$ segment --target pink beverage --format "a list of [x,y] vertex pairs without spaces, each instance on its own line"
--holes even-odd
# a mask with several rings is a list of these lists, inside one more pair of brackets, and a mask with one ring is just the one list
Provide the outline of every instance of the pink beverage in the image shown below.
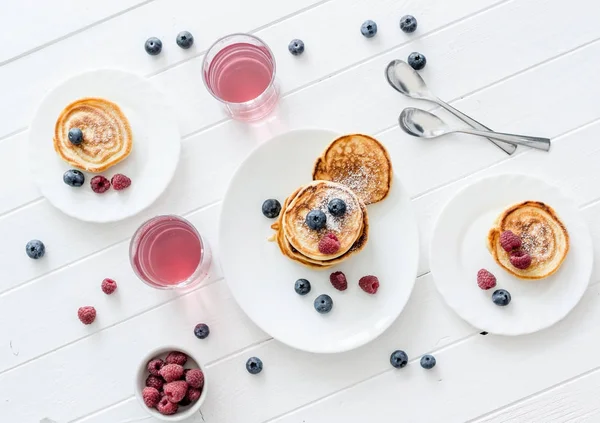
[[249,121],[258,120],[269,114],[277,104],[278,94],[274,81],[275,77],[275,60],[271,51],[262,40],[247,34],[233,34],[219,40],[208,50],[203,63],[203,80],[209,92],[225,105],[231,116],[237,119]]
[[164,289],[188,286],[200,282],[207,274],[210,263],[210,251],[192,224],[181,217],[169,215],[156,217],[145,222],[135,233],[130,244],[130,260],[133,268],[138,277],[151,286]]

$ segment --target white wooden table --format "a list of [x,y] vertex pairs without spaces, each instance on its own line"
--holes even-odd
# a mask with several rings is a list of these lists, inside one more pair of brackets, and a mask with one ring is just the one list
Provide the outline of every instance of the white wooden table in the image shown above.
[[[485,175],[517,171],[543,177],[573,196],[588,221],[596,243],[600,241],[600,31],[598,5],[594,0],[285,0],[224,0],[208,2],[185,0],[5,1],[0,2],[0,421],[4,423],[36,423],[47,417],[60,423],[126,423],[150,420],[133,397],[133,373],[140,357],[158,344],[177,343],[194,350],[207,364],[212,389],[195,422],[241,423],[390,422],[600,422],[600,275],[596,269],[582,302],[564,321],[543,332],[515,339],[482,335],[448,310],[435,290],[429,270],[428,247],[432,226],[443,204],[462,187]],[[128,263],[128,238],[143,219],[166,212],[187,216],[208,238],[218,258],[216,229],[223,192],[235,168],[257,144],[282,131],[304,127],[320,127],[373,134],[389,147],[396,171],[412,196],[418,216],[422,246],[418,280],[409,304],[395,324],[381,338],[355,351],[336,355],[313,355],[289,349],[258,329],[239,309],[215,265],[210,279],[190,293],[158,292],[137,281]],[[26,151],[29,120],[45,92],[73,74],[102,67],[120,68],[147,76],[171,98],[183,137],[180,167],[168,191],[146,212],[116,224],[96,225],[73,220],[54,209],[39,193],[28,174]],[[219,36],[238,31],[252,32],[265,40],[275,52],[282,95],[277,119],[251,126],[230,121],[202,85],[200,68],[204,51]],[[548,154],[521,149],[511,158],[484,140],[466,136],[423,142],[405,135],[396,125],[397,114],[406,106],[430,107],[399,95],[388,86],[382,72],[390,59],[406,58],[411,51],[422,51],[429,61],[422,74],[436,94],[492,128],[504,131],[553,137],[553,150]],[[415,362],[399,372],[389,365],[389,354],[400,347],[414,360],[428,351],[438,357],[436,370],[425,374]],[[36,237],[44,241],[48,250],[43,260],[31,261],[24,253],[25,242]],[[83,326],[75,315],[81,305],[95,305],[99,316],[92,326]],[[418,17],[418,31],[409,36],[398,30],[399,17],[408,13]],[[260,377],[249,376],[243,365],[252,354],[261,357],[266,367]],[[193,32],[196,42],[192,50],[179,49],[173,40],[181,29]],[[149,35],[163,39],[162,55],[149,57],[142,46]],[[369,41],[360,35],[360,24],[370,18],[380,26],[377,36]],[[109,276],[120,283],[116,298],[103,295],[99,282]],[[305,55],[292,57],[286,47],[293,37],[305,40]],[[209,323],[212,335],[204,341],[195,339],[192,330],[197,322]]]

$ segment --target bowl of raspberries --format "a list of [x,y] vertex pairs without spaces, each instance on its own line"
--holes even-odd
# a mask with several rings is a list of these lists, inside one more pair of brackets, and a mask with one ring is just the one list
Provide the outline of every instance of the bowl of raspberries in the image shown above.
[[206,396],[206,384],[203,367],[188,352],[181,348],[168,346],[156,349],[144,357],[137,372],[135,387],[136,396],[145,410],[154,417],[166,421],[180,421],[188,418],[198,411]]

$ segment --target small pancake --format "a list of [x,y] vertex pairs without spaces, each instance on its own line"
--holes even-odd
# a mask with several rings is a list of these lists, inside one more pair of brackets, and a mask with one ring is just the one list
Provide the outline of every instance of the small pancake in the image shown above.
[[[551,207],[541,202],[527,201],[512,206],[505,210],[498,218],[488,235],[487,244],[489,250],[497,263],[510,273],[522,279],[528,279],[532,280],[545,278],[555,273],[561,266],[569,250],[569,235],[563,223]],[[532,256],[532,263],[528,268],[523,270],[515,267],[510,263],[510,255],[502,247],[500,243],[500,233],[510,230],[522,239],[522,249]]]
[[[53,141],[55,150],[62,159],[74,167],[85,171],[97,173],[103,171],[125,159],[130,154],[132,147],[132,132],[128,121],[118,105],[110,101],[99,98],[83,98],[68,105],[61,113],[55,125],[55,132]],[[68,138],[68,131],[73,128],[80,128],[83,133],[83,142],[79,145],[73,145]]]
[[349,188],[367,205],[379,202],[386,198],[391,188],[393,173],[390,156],[384,146],[374,138],[360,134],[352,134],[343,136],[333,141],[316,161],[313,170],[313,180],[327,180],[339,183]]

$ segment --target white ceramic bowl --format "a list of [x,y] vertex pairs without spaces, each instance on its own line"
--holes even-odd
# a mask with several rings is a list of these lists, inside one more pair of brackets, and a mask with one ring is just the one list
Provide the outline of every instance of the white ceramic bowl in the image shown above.
[[[139,365],[136,373],[134,387],[136,396],[142,408],[148,412],[151,416],[164,421],[172,422],[181,421],[189,418],[194,414],[198,412],[205,399],[207,392],[207,381],[205,368],[187,349],[168,345],[153,350],[143,357]],[[205,377],[204,386],[199,399],[191,405],[183,407],[179,406],[179,411],[173,415],[164,415],[160,413],[154,408],[148,408],[143,401],[142,391],[145,387],[145,380],[150,374],[147,369],[147,365],[150,360],[156,358],[160,358],[164,360],[168,353],[174,351],[179,351],[184,353],[188,356],[188,360],[184,367],[185,369],[198,368],[204,373]]]

